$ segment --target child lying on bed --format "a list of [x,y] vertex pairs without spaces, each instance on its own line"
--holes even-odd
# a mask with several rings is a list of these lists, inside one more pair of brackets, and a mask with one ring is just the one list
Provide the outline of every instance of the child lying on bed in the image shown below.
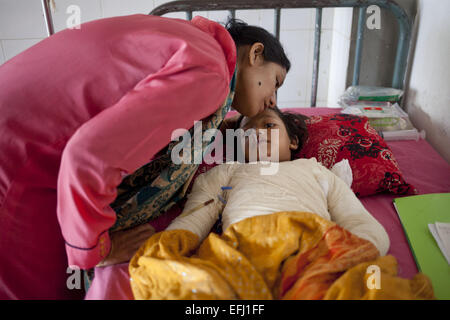
[[[278,109],[268,109],[254,117],[242,119],[241,125],[243,129],[267,129],[267,149],[278,146],[279,156],[279,168],[275,175],[260,175],[260,168],[268,164],[257,163],[227,163],[214,167],[197,178],[181,215],[173,221],[166,230],[153,236],[141,247],[130,263],[131,284],[136,298],[176,299],[183,298],[193,299],[220,298],[269,298],[282,262],[296,252],[306,250],[314,237],[322,238],[326,230],[335,223],[350,232],[373,249],[361,249],[359,255],[370,252],[374,256],[385,255],[389,248],[389,238],[383,227],[368,212],[345,182],[320,164],[314,158],[292,160],[292,155],[301,148],[306,136],[306,127],[302,116],[282,112]],[[209,233],[218,218],[221,211],[224,235],[220,236]],[[239,291],[236,286],[240,281],[253,286],[253,291]],[[256,296],[249,293],[254,291],[260,294],[263,286],[268,295]],[[279,140],[272,139],[272,129],[278,129]],[[246,160],[251,151],[246,143]],[[274,262],[267,270],[261,266]],[[251,261],[246,266],[240,265],[245,260]],[[264,281],[253,280],[262,276]],[[209,205],[200,206],[211,199]],[[263,268],[257,272],[253,272],[255,268]],[[247,227],[239,229],[244,223]],[[193,251],[197,253],[189,258]]]
[[[268,109],[251,119],[243,118],[240,126],[244,129],[267,129],[267,137],[271,135],[270,130],[279,129],[279,142],[267,138],[267,149],[269,153],[275,142],[278,146],[280,163],[276,175],[260,175],[260,167],[267,167],[267,164],[247,163],[237,163],[220,165],[199,176],[195,182],[183,212],[188,211],[210,199],[215,199],[215,202],[186,216],[181,215],[171,223],[167,230],[183,229],[192,231],[202,240],[206,237],[222,211],[223,231],[236,222],[250,217],[284,211],[296,211],[313,212],[328,220],[331,220],[356,235],[372,242],[378,249],[381,255],[385,255],[389,248],[389,238],[383,227],[369,214],[347,184],[330,171],[318,163],[315,158],[291,160],[293,155],[300,150],[306,137],[306,128],[302,116],[288,113],[283,113],[278,109]],[[247,162],[250,153],[248,140],[247,138],[245,155]],[[226,202],[225,206],[218,199],[219,194]],[[225,186],[233,188],[224,192],[221,188]]]

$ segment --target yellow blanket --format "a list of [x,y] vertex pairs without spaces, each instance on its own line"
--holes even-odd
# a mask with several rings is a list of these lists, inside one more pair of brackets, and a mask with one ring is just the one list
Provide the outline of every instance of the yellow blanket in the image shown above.
[[139,250],[130,262],[129,269],[133,293],[136,299],[401,299],[434,299],[430,280],[424,275],[419,273],[411,279],[404,279],[397,277],[396,259],[391,256],[380,257],[377,248],[368,241],[354,235],[335,224],[322,218],[315,214],[302,212],[280,212],[273,214],[253,217],[239,222],[229,227],[221,236],[212,233],[199,245],[197,236],[191,232],[182,230],[163,231],[152,236]]

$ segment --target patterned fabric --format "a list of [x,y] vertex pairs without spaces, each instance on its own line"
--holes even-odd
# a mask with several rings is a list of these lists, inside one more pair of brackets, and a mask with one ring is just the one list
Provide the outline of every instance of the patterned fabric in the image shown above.
[[[228,299],[250,299],[254,300],[277,299],[434,299],[433,290],[429,279],[426,275],[418,273],[412,280],[398,278],[395,258],[391,256],[380,257],[377,248],[368,241],[360,238],[332,222],[324,219],[314,213],[292,211],[256,216],[238,222],[229,227],[221,236],[211,233],[200,245],[198,236],[188,230],[168,230],[153,235],[139,250],[129,264],[130,283],[135,299]],[[381,288],[370,288],[367,284],[371,274],[367,272],[369,266],[379,266]]]
[[[153,160],[136,171],[132,174],[124,178],[122,182],[118,187],[118,194],[115,201],[111,205],[117,214],[117,218],[116,222],[110,230],[112,232],[131,228],[154,219],[169,209],[185,196],[189,184],[197,170],[199,164],[176,164],[171,161],[171,152],[176,145],[184,142],[182,141],[172,141],[167,147],[157,154]],[[230,109],[234,96],[236,71],[230,83],[230,91],[223,105],[213,114],[202,121],[202,133],[209,129],[218,129]],[[191,144],[191,159],[194,159],[194,128],[190,128]],[[209,145],[213,141],[213,137],[208,141],[203,141],[202,150],[203,154],[205,154]]]
[[386,143],[370,125],[367,117],[362,117],[344,114],[332,114],[321,116],[313,116],[306,120],[309,136],[302,149],[294,158],[309,158],[314,157],[323,165],[329,169],[336,163],[344,159],[348,159],[352,169],[353,177],[352,189],[359,196],[364,196],[382,192],[405,195],[417,193],[415,187],[405,181],[393,154]]

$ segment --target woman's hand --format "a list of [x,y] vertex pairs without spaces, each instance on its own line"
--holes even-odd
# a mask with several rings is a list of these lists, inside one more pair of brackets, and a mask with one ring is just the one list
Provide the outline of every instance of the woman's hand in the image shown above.
[[126,262],[130,261],[133,256],[144,242],[156,232],[153,227],[147,223],[145,223],[132,229],[121,231],[114,232],[110,235],[111,241],[111,250],[108,256],[97,265],[97,267],[102,267]]

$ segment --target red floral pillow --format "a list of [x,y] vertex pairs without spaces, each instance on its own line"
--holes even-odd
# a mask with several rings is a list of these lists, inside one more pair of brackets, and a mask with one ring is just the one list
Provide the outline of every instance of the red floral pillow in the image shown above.
[[383,192],[389,192],[395,194],[417,194],[416,188],[404,180],[394,156],[387,144],[369,124],[367,117],[363,117],[344,114],[333,114],[321,116],[312,116],[306,121],[309,135],[308,139],[296,158],[308,158],[315,157],[321,164],[330,169],[338,162],[347,158],[352,169],[353,177],[352,189],[357,196],[365,196]]

